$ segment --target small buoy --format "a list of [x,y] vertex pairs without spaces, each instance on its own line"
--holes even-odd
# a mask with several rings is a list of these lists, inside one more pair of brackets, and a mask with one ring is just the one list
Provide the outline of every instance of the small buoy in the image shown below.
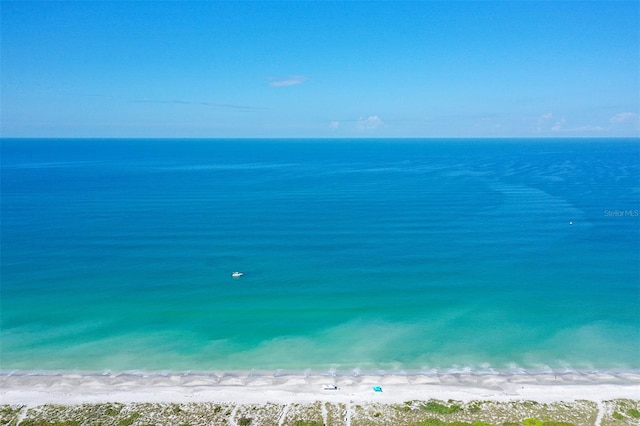
[[569,225],[573,225],[573,222],[571,221],[570,220]]

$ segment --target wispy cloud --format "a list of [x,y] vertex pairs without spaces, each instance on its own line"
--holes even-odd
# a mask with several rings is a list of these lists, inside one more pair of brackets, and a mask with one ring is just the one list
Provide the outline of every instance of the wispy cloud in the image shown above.
[[164,104],[191,105],[197,105],[216,108],[227,109],[232,109],[246,112],[251,111],[264,110],[268,108],[245,105],[222,103],[209,102],[195,101],[173,100],[134,100],[133,103],[141,103]]
[[571,127],[566,126],[567,121],[563,116],[551,129],[552,132],[563,133],[593,133],[602,132],[608,130],[608,128],[603,126],[595,125],[586,125]]
[[553,127],[551,127],[551,131],[557,132],[565,130],[564,129],[564,127],[566,123],[566,120],[563,116],[561,119],[557,121]]
[[297,75],[295,76],[291,76],[284,78],[274,79],[268,84],[272,87],[283,87],[299,85],[306,81],[306,76]]
[[334,120],[329,123],[329,127],[332,129],[338,129],[340,126],[340,122]]
[[[630,129],[637,128],[640,123],[640,115],[633,112],[623,112],[614,115],[608,119],[608,123],[573,125],[569,124],[565,117],[551,121],[553,117],[552,113],[544,114],[538,118],[539,125],[543,125],[550,121],[555,123],[548,129],[552,132],[557,133],[580,133],[591,134],[605,132],[618,132]],[[538,132],[542,128],[538,126]]]
[[378,129],[384,125],[384,123],[380,117],[376,115],[372,115],[365,118],[360,118],[357,122],[357,126],[358,130],[365,131]]
[[538,118],[539,122],[543,122],[549,120],[553,118],[553,113],[549,112],[544,114],[543,114]]
[[632,123],[637,123],[639,120],[639,116],[637,113],[629,112],[622,112],[624,113],[619,113],[610,118],[609,121],[611,124]]
[[549,121],[553,119],[553,114],[552,112],[548,112],[543,114],[539,116],[537,121],[538,123],[537,132],[542,132],[547,130],[548,129]]
[[580,126],[569,129],[567,129],[567,131],[580,132],[601,132],[607,130],[609,130],[605,127],[596,125],[583,125],[585,126]]

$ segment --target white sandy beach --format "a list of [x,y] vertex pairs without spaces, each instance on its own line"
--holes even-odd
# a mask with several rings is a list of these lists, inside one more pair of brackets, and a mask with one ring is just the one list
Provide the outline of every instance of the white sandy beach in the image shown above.
[[[0,403],[33,406],[50,403],[69,404],[111,402],[131,403],[142,402],[228,402],[240,404],[288,403],[322,401],[335,403],[362,402],[399,403],[404,401],[433,399],[462,401],[483,400],[505,401],[528,400],[543,402],[586,400],[603,401],[620,398],[640,399],[640,372],[629,371],[616,373],[514,374],[471,374],[352,376],[314,376],[292,375],[282,376],[252,375],[247,373],[203,374],[93,374],[78,374],[13,373],[0,375]],[[337,385],[337,390],[324,390],[323,385]],[[373,386],[382,386],[382,392],[373,392]]]

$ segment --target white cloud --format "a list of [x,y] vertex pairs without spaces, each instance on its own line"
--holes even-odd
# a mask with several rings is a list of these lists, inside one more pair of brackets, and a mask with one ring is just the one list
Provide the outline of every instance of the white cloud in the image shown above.
[[608,128],[602,126],[592,125],[586,125],[574,127],[566,127],[567,120],[563,116],[550,130],[554,132],[572,133],[587,133],[600,132],[608,130]]
[[195,101],[174,99],[172,100],[161,100],[139,99],[131,101],[134,103],[145,104],[164,104],[187,105],[198,105],[217,108],[224,108],[233,109],[241,111],[245,111],[262,110],[267,108],[254,106],[225,103],[210,102],[204,101]]
[[555,125],[550,129],[553,131],[562,131],[564,128],[565,123],[566,125],[566,121],[564,117],[561,118],[561,119],[557,121]]
[[340,122],[334,120],[329,123],[329,127],[332,129],[338,129],[340,126]]
[[638,114],[631,112],[622,112],[624,113],[619,113],[610,118],[609,121],[612,124],[630,123],[634,123],[637,122],[639,117]]
[[378,115],[373,115],[366,118],[362,118],[358,119],[357,124],[357,128],[364,131],[369,130],[374,130],[384,125],[384,123]]
[[607,128],[600,126],[588,125],[584,125],[586,126],[580,126],[575,128],[569,129],[567,130],[569,131],[582,132],[598,132],[602,131],[607,130]]
[[553,117],[553,113],[552,112],[548,112],[538,117],[538,125],[537,130],[538,132],[542,132],[544,127],[547,127],[549,124],[549,119],[550,121]]
[[550,111],[549,113],[542,114],[539,118],[539,120],[540,122],[549,120],[554,117],[553,116],[553,115]]
[[306,76],[291,76],[286,78],[274,80],[268,84],[272,87],[285,87],[290,86],[299,85],[306,81]]
[[640,124],[640,115],[632,112],[623,112],[615,115],[608,119],[608,123],[590,124],[577,125],[570,123],[563,117],[555,119],[551,113],[542,114],[538,119],[538,132],[542,132],[548,126],[549,131],[556,133],[578,133],[586,135],[607,132],[620,132],[628,129],[632,129]]

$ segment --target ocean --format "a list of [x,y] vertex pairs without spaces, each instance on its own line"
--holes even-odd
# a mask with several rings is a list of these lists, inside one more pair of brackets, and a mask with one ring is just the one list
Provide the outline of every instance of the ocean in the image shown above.
[[[589,139],[331,140],[1,139],[1,216],[0,371],[28,371],[313,371],[317,372],[491,370],[640,370],[640,142],[636,139]],[[232,278],[233,271],[243,271],[244,277]]]

